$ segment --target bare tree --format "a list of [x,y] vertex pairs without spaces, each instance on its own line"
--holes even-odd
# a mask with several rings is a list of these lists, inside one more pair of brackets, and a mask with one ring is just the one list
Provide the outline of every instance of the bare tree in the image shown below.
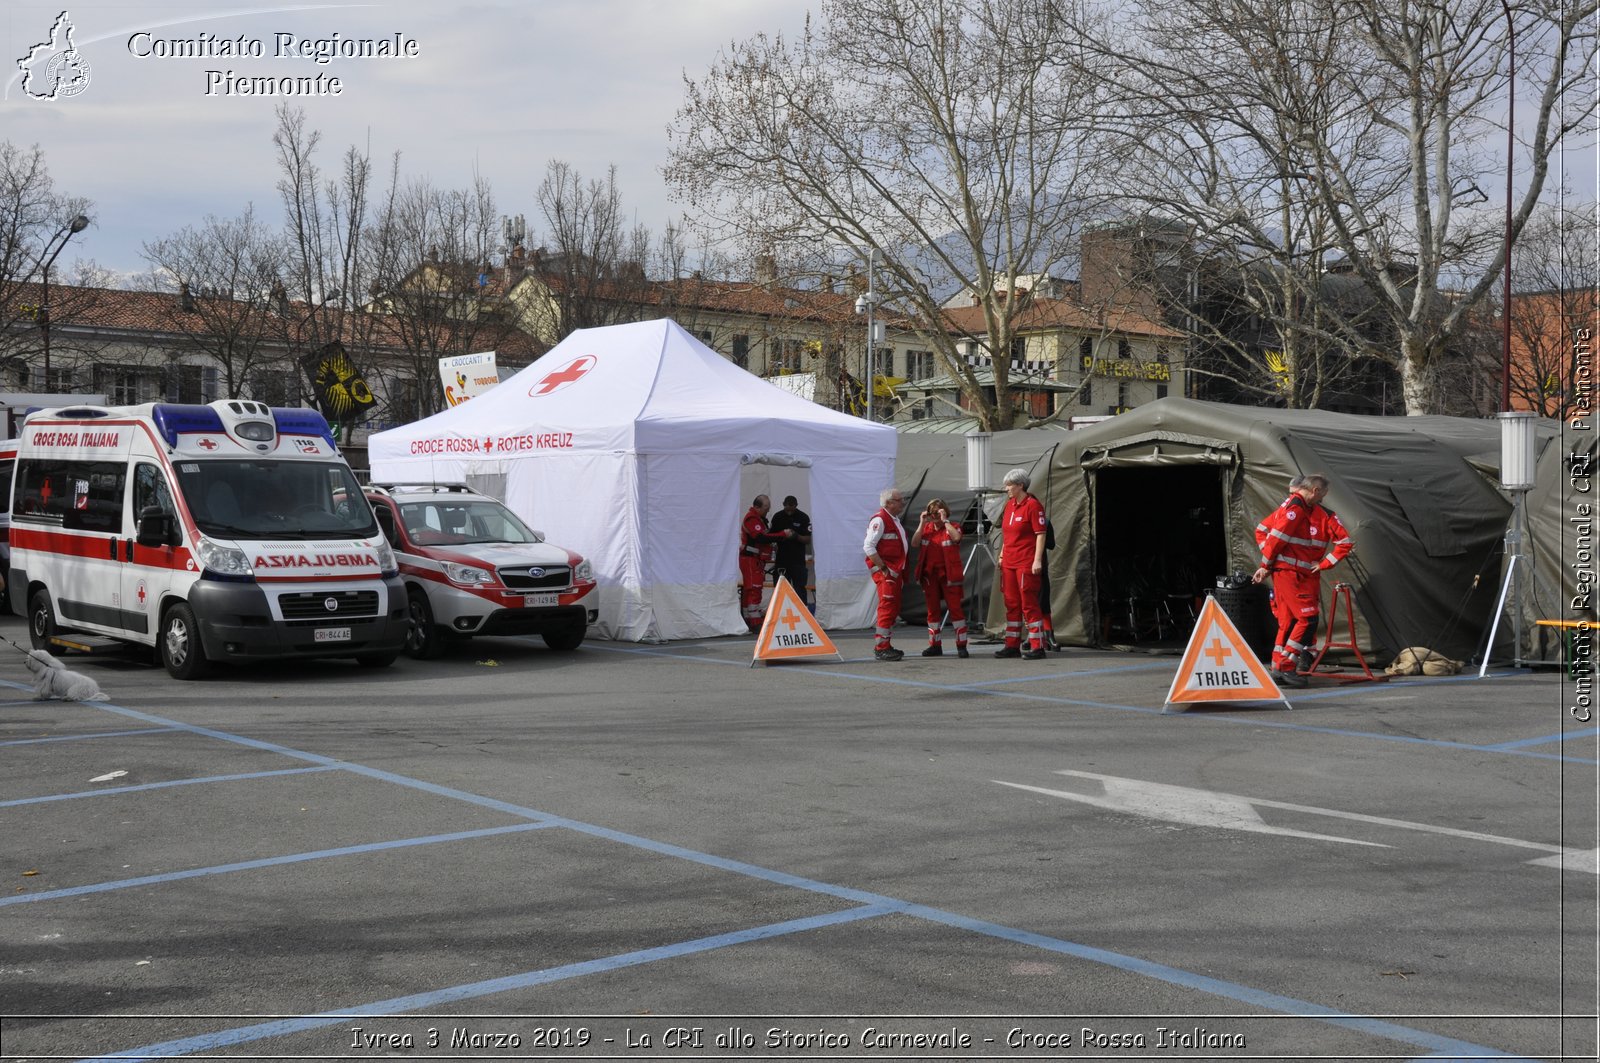
[[187,226],[173,235],[143,245],[143,257],[151,265],[158,288],[174,295],[166,304],[164,327],[186,338],[192,349],[216,361],[220,374],[223,395],[246,395],[248,385],[268,365],[282,361],[280,329],[282,246],[277,234],[258,220],[251,205],[239,217],[225,220],[209,215],[200,227]]
[[[1015,418],[1008,368],[1017,315],[1026,297],[1018,277],[1051,271],[1070,260],[1091,193],[1087,178],[1098,141],[1094,131],[1104,80],[1077,31],[1089,18],[1072,0],[824,0],[819,18],[792,43],[762,35],[731,46],[701,80],[688,80],[665,175],[678,196],[695,208],[697,223],[758,253],[781,253],[818,273],[838,271],[842,255],[875,265],[887,307],[909,324],[955,380],[987,429],[1008,428]],[[983,333],[964,337],[949,333],[940,300],[965,288],[983,308]],[[975,341],[991,354],[994,378],[992,398],[956,346],[962,340]]]
[[1566,419],[1574,413],[1581,353],[1593,347],[1583,342],[1582,330],[1588,330],[1591,340],[1600,320],[1600,252],[1596,246],[1597,227],[1596,204],[1590,202],[1573,209],[1546,208],[1535,215],[1518,241],[1513,256],[1513,276],[1519,291],[1513,294],[1511,321],[1512,342],[1510,392],[1522,407],[1547,417]]
[[[21,378],[41,347],[41,288],[43,263],[69,219],[90,211],[90,200],[64,195],[55,189],[43,152],[37,145],[24,149],[7,141],[0,141],[0,362]],[[51,292],[50,315],[55,322],[68,322],[81,303],[93,293],[64,284]],[[65,271],[58,265],[53,273]]]
[[[1132,62],[1124,117],[1151,173],[1159,207],[1194,224],[1203,244],[1236,249],[1242,303],[1275,332],[1300,396],[1305,357],[1376,358],[1394,367],[1410,413],[1436,410],[1447,354],[1469,348],[1476,314],[1505,261],[1506,223],[1487,190],[1503,184],[1507,160],[1497,153],[1510,33],[1496,0],[1288,0],[1176,0],[1141,5],[1138,34],[1144,43]],[[1554,146],[1593,114],[1594,100],[1579,81],[1594,55],[1593,2],[1562,5],[1534,0],[1515,9],[1521,96],[1535,98],[1516,118],[1528,171],[1511,222],[1513,239],[1538,201]],[[1360,294],[1329,298],[1323,277],[1333,270],[1360,284]],[[1249,294],[1252,275],[1265,283]]]
[[397,169],[388,194],[378,209],[368,249],[375,293],[374,304],[383,314],[388,333],[402,353],[376,370],[389,384],[390,416],[408,421],[438,411],[444,403],[437,370],[438,358],[495,349],[514,333],[514,318],[505,302],[508,289],[517,279],[509,262],[497,267],[491,259],[499,248],[499,222],[492,188],[480,174],[467,189],[443,190],[422,179],[400,184]]
[[609,168],[605,180],[587,180],[575,169],[561,160],[551,160],[535,196],[548,229],[550,248],[540,247],[531,266],[548,285],[556,320],[543,323],[541,329],[552,341],[574,330],[609,325],[637,319],[648,290],[646,267],[652,251],[650,230],[640,225],[627,226],[614,166]]
[[281,104],[277,111],[278,125],[273,137],[279,171],[278,190],[285,209],[284,250],[284,285],[288,297],[287,311],[280,320],[284,343],[295,358],[337,341],[343,344],[358,366],[366,370],[377,349],[389,346],[385,323],[368,310],[367,298],[373,290],[372,258],[364,246],[372,226],[371,205],[372,164],[368,156],[352,146],[344,153],[338,175],[325,177],[316,160],[322,134],[307,127],[305,112]]

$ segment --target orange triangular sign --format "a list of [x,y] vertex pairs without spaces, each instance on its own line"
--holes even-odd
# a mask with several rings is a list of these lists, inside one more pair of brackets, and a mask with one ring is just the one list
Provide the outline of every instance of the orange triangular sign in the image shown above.
[[787,579],[780,576],[777,582],[758,636],[752,662],[830,655],[840,656],[834,645]]
[[1208,596],[1194,629],[1166,699],[1167,704],[1193,702],[1274,700],[1289,702],[1214,597]]

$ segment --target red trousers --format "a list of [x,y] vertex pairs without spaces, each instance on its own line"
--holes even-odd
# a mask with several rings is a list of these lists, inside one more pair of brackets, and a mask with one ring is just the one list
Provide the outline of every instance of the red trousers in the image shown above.
[[761,603],[765,578],[765,566],[759,556],[740,554],[739,563],[741,579],[741,612],[750,630],[759,631],[763,618]]
[[959,572],[954,579],[947,579],[944,570],[938,569],[925,574],[921,584],[926,603],[927,623],[930,645],[941,645],[941,614],[947,610],[954,630],[957,646],[965,646],[968,641],[968,628],[963,608],[963,585]]
[[1039,602],[1039,575],[1031,572],[1031,558],[1029,567],[1001,566],[1001,585],[1006,608],[1005,647],[1019,648],[1025,623],[1031,649],[1043,649],[1043,614]]
[[890,572],[884,573],[875,571],[872,575],[877,590],[878,602],[875,626],[875,649],[880,650],[889,648],[891,644],[891,632],[900,614],[903,581],[896,573]]
[[1282,671],[1293,671],[1297,667],[1296,658],[1300,652],[1312,648],[1320,606],[1320,574],[1280,568],[1273,572],[1273,609],[1278,625],[1273,651],[1272,667]]

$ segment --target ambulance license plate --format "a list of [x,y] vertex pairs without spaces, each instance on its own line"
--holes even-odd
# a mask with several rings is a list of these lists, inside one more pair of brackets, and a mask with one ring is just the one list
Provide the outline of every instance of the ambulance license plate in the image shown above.
[[528,594],[523,596],[523,606],[529,608],[544,607],[555,607],[559,605],[559,595],[555,593],[545,593],[541,594]]
[[350,627],[335,627],[331,628],[314,628],[314,642],[318,643],[348,641],[352,638]]

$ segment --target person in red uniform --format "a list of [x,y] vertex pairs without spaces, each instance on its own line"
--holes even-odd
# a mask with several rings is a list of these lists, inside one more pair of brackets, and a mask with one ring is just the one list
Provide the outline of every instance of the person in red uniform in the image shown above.
[[875,629],[875,659],[882,661],[899,661],[905,654],[892,646],[891,633],[899,614],[907,557],[906,534],[898,517],[906,505],[899,489],[887,488],[880,495],[880,508],[869,521],[864,542],[865,559],[877,589],[878,601]]
[[[1040,659],[1044,657],[1042,611],[1040,607],[1039,582],[1043,566],[1047,525],[1042,503],[1029,493],[1030,479],[1024,469],[1016,468],[1008,472],[1003,480],[1008,496],[1001,519],[1002,534],[1001,549],[997,559],[1006,611],[1005,647],[993,654],[998,658]],[[1024,623],[1027,631],[1028,647],[1025,651],[1020,646]]]
[[1329,481],[1325,474],[1316,473],[1292,479],[1290,496],[1256,526],[1256,538],[1263,560],[1251,579],[1258,584],[1272,575],[1274,613],[1278,623],[1271,664],[1273,681],[1289,687],[1306,687],[1307,681],[1300,671],[1309,670],[1320,610],[1320,573],[1334,566],[1353,550],[1353,542],[1337,515],[1320,504],[1328,493]]
[[761,602],[767,566],[772,562],[774,543],[793,536],[793,532],[774,533],[769,531],[766,515],[770,508],[770,501],[767,495],[757,495],[742,521],[739,563],[741,582],[741,611],[751,633],[759,631],[762,620]]
[[929,502],[922,515],[916,538],[920,548],[915,574],[925,596],[929,645],[921,654],[926,657],[942,656],[942,615],[947,611],[954,630],[958,658],[968,658],[968,627],[963,608],[963,576],[959,546],[962,536],[960,525],[951,521],[948,507],[942,499],[934,498]]

